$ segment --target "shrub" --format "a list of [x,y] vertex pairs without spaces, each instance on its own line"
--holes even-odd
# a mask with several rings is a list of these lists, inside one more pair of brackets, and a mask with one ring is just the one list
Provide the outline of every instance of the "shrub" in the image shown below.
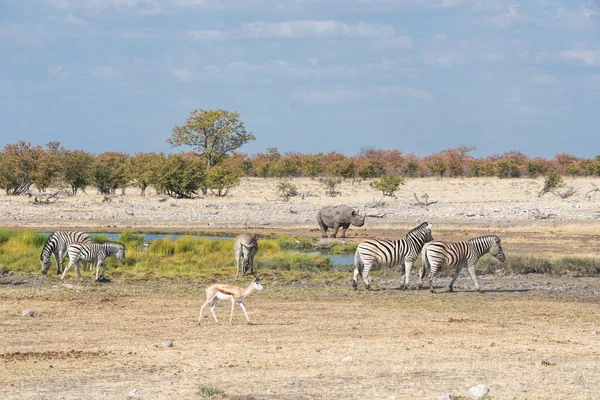
[[282,194],[281,195],[284,200],[288,200],[289,198],[290,197],[295,196],[298,194],[297,189],[297,187],[293,184],[287,181],[280,181],[277,186],[277,192]]
[[238,186],[241,180],[239,172],[234,169],[222,166],[216,166],[207,171],[205,181],[206,187],[214,194],[220,197],[226,196],[231,188]]
[[342,195],[340,194],[342,193],[337,190],[338,185],[342,182],[341,178],[328,178],[323,181],[323,183],[326,191],[326,195],[333,197],[337,195]]
[[387,174],[378,179],[373,182],[374,187],[378,190],[382,191],[384,196],[394,196],[394,191],[398,190],[399,186],[404,184],[404,180],[402,177],[389,174]]
[[540,197],[547,193],[559,188],[563,186],[564,182],[562,176],[558,174],[555,170],[550,170],[546,176],[544,186],[540,192],[539,191],[538,197]]

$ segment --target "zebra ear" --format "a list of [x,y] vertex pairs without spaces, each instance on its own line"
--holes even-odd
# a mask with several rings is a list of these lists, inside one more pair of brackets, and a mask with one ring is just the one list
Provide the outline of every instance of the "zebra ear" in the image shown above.
[[428,223],[427,227],[430,231],[432,228],[432,224]]

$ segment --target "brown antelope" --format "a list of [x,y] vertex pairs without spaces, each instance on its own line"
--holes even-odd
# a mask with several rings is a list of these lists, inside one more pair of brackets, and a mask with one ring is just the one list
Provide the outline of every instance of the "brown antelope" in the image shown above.
[[246,317],[248,324],[251,324],[250,320],[243,304],[243,299],[247,297],[255,290],[264,290],[260,282],[261,277],[255,277],[255,278],[248,287],[244,288],[226,284],[218,283],[211,285],[206,288],[206,294],[207,300],[202,304],[198,321],[198,325],[200,326],[203,309],[210,303],[210,310],[217,324],[220,324],[213,309],[219,300],[231,301],[231,307],[230,324],[232,324],[234,305],[236,300]]

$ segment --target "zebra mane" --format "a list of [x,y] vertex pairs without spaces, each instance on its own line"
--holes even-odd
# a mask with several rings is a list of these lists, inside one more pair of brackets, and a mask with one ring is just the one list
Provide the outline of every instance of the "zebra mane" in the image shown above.
[[429,225],[428,222],[423,222],[423,223],[409,231],[406,235],[408,238],[408,236],[417,232],[422,231]]
[[496,235],[486,235],[484,236],[478,237],[469,239],[469,242],[474,243],[472,242],[479,241],[487,241],[492,240],[498,243],[500,243],[500,238]]

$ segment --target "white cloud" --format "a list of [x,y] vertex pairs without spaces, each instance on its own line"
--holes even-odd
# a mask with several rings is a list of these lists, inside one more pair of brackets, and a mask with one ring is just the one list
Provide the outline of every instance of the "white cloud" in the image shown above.
[[90,72],[91,75],[96,78],[110,80],[115,80],[120,79],[122,75],[120,71],[114,67],[106,66],[99,66],[91,69]]
[[308,61],[311,65],[316,66],[319,62],[318,58],[314,57],[312,57],[308,59]]
[[276,23],[266,22],[257,22],[244,24],[241,29],[242,35],[249,37],[267,38],[271,37],[292,38],[328,38],[343,37],[364,38],[391,37],[395,36],[395,30],[393,26],[366,23],[348,24],[339,21],[329,20],[300,20]]
[[551,85],[558,84],[559,82],[558,78],[556,76],[548,74],[536,74],[531,76],[530,76],[529,80],[532,84],[541,85]]
[[232,37],[231,33],[223,31],[215,30],[205,30],[197,31],[189,31],[185,32],[185,37],[193,40],[206,41],[228,39]]
[[68,76],[69,74],[62,65],[58,65],[56,66],[52,66],[48,67],[48,74],[50,77],[57,78],[64,78]]
[[560,51],[560,56],[569,60],[573,61],[582,62],[588,66],[600,66],[600,50],[591,50],[579,48],[574,49]]
[[75,25],[86,25],[87,21],[74,15],[73,13],[70,13],[63,18],[63,22],[68,24]]
[[305,91],[298,94],[299,97],[306,102],[311,103],[326,103],[330,104],[335,103],[353,101],[359,100],[362,98],[362,94],[360,92],[349,90],[329,90],[327,91]]
[[192,77],[192,73],[189,69],[183,68],[176,68],[172,70],[172,74],[180,80],[184,82],[185,82],[189,81]]
[[388,86],[384,87],[377,88],[381,92],[393,92],[400,93],[406,96],[412,97],[423,101],[430,102],[434,101],[433,95],[426,91],[421,89],[409,88],[393,86]]
[[309,78],[328,77],[334,79],[342,79],[355,77],[358,73],[355,69],[344,66],[328,67],[319,67],[313,66],[309,67],[292,63],[282,60],[271,60],[262,64],[255,64],[242,61],[232,62],[226,65],[228,70],[235,70],[245,72],[255,72],[259,71],[264,72],[270,75],[275,74],[298,78]]

